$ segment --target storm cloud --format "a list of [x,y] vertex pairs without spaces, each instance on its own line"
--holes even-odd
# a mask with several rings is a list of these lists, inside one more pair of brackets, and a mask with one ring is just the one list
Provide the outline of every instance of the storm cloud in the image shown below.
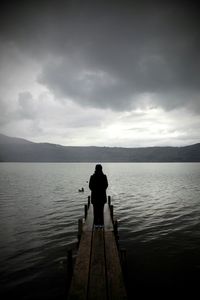
[[[198,115],[200,111],[200,78],[199,74],[200,54],[200,23],[197,4],[192,1],[75,1],[40,1],[5,1],[2,7],[0,28],[1,34],[1,54],[5,48],[14,47],[25,57],[27,57],[39,66],[35,76],[35,82],[54,96],[54,99],[64,105],[70,101],[76,105],[89,109],[109,110],[118,113],[141,109],[161,109],[167,112],[179,109],[185,109]],[[18,103],[21,107],[21,116],[32,118],[30,111],[34,98],[27,90],[23,89],[17,93]],[[35,107],[32,114],[36,113]]]

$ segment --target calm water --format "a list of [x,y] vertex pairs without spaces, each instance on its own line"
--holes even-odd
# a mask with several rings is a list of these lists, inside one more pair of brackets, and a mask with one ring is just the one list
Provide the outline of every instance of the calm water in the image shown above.
[[[164,163],[143,163],[139,164],[107,163],[102,165],[109,181],[108,195],[111,195],[114,206],[114,212],[119,222],[119,228],[120,246],[127,249],[127,285],[131,300],[136,295],[155,293],[161,290],[163,295],[175,288],[177,292],[190,292],[194,290],[200,279],[200,164]],[[0,168],[0,271],[2,300],[14,295],[21,299],[64,299],[66,295],[66,284],[67,276],[66,267],[67,249],[76,248],[77,234],[77,219],[83,216],[83,206],[86,202],[89,191],[87,182],[94,169],[95,164],[87,163],[53,164],[27,163],[1,163]],[[85,193],[77,192],[80,187],[85,187]]]

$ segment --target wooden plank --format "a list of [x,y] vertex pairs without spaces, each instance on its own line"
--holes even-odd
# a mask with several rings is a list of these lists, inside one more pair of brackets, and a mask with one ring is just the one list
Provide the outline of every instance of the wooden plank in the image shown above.
[[70,289],[68,297],[68,300],[82,300],[87,299],[88,279],[89,274],[90,262],[91,249],[92,237],[92,232],[87,231],[89,232],[83,232],[81,238],[80,244],[75,265]]
[[87,217],[85,222],[83,226],[83,230],[84,232],[88,231],[92,231],[93,229],[94,220],[93,213],[93,205],[90,204],[87,214]]
[[105,245],[105,251],[106,267],[107,281],[107,285],[108,299],[111,300],[127,300],[127,296],[123,278],[119,255],[115,239],[114,233],[110,231],[108,231],[104,233]]
[[93,231],[93,240],[92,245],[91,262],[89,279],[88,294],[88,299],[91,300],[103,300],[107,299],[106,280],[105,267],[105,263],[104,242],[104,233],[103,229],[97,229]]
[[[110,212],[110,208],[108,204],[105,204],[104,207],[104,230],[109,231],[114,231],[113,224]],[[93,206],[91,203],[90,206],[88,210],[87,217],[85,223],[83,225],[83,231],[92,231],[93,229],[94,220],[93,211]]]
[[107,231],[114,231],[113,224],[110,212],[110,208],[108,204],[106,203],[104,206],[104,230]]
[[114,231],[113,221],[111,217],[110,208],[109,204],[105,204],[104,209],[104,228],[94,229],[93,207],[91,204],[88,210],[86,220],[84,224],[75,266],[70,289],[69,293],[68,300],[103,300],[107,299],[112,300],[127,300],[126,290],[125,289],[119,255],[115,238]]

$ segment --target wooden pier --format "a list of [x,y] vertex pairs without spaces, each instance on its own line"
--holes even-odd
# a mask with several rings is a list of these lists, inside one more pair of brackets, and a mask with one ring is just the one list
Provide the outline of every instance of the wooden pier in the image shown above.
[[80,238],[79,247],[68,296],[68,300],[87,300],[127,300],[127,296],[123,278],[122,270],[116,238],[116,232],[113,220],[113,207],[110,203],[110,196],[106,205],[105,203],[104,212],[104,228],[94,228],[93,223],[93,208],[88,199],[88,205],[85,206],[85,222],[82,226],[81,221],[79,221],[79,230]]

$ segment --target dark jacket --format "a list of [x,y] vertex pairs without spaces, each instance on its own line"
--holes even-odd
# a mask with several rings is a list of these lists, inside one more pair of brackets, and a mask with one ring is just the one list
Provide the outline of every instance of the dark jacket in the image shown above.
[[106,190],[108,186],[107,176],[101,172],[96,172],[90,177],[89,186],[89,187],[91,191],[91,203],[94,204],[105,204],[107,200],[106,197]]

